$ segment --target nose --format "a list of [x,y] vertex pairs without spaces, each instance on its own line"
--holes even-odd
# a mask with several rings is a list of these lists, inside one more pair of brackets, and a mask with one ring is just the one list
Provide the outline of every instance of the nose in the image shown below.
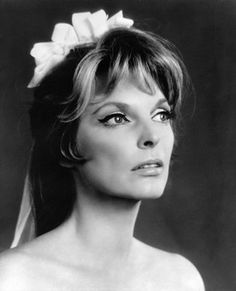
[[137,142],[137,146],[141,149],[147,149],[154,148],[158,143],[160,138],[159,137],[157,129],[154,125],[150,124],[146,124],[144,125],[143,125],[140,131],[140,134]]

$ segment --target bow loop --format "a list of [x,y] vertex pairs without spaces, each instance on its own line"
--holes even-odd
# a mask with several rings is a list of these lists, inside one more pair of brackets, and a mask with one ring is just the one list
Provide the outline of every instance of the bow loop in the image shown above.
[[89,12],[86,12],[82,13],[74,13],[72,16],[72,22],[75,32],[77,36],[77,41],[82,44],[88,43],[91,42],[92,38],[92,32],[87,20],[91,15],[91,13]]
[[109,18],[107,22],[108,26],[110,29],[118,27],[126,27],[128,28],[132,26],[134,22],[132,19],[125,18],[123,17],[123,13],[124,12],[120,11],[114,15],[110,18]]
[[104,10],[99,10],[91,15],[88,19],[88,22],[91,28],[92,33],[94,40],[96,40],[100,37],[107,31],[108,31],[108,27],[107,20],[108,16],[106,14]]
[[36,67],[34,71],[34,75],[27,88],[32,88],[38,86],[44,77],[58,64],[64,59],[71,49],[78,45],[96,42],[103,34],[111,29],[119,27],[125,27],[130,28],[133,24],[133,20],[123,17],[123,12],[120,11],[110,18],[108,20],[108,16],[103,9],[92,13],[89,12],[77,13],[72,14],[72,25],[65,23],[59,23],[55,25],[51,38],[52,42],[42,42],[34,44],[34,45],[30,53],[35,59]]
[[74,44],[75,46],[78,42],[77,36],[74,29],[72,25],[65,23],[59,23],[55,25],[54,28],[51,38],[52,41],[57,43],[61,43],[73,46]]

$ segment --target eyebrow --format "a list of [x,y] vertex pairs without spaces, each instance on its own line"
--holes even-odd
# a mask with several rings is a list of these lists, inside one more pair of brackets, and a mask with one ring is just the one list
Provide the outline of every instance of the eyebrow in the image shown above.
[[[110,101],[112,102],[107,102],[102,105],[96,109],[93,113],[94,114],[95,114],[101,109],[105,107],[111,106],[115,106],[119,109],[123,111],[127,111],[130,107],[130,105],[126,103],[120,102]],[[151,115],[160,105],[164,105],[162,104],[167,103],[169,107],[168,100],[167,102],[166,98],[160,98],[154,106],[151,111]]]

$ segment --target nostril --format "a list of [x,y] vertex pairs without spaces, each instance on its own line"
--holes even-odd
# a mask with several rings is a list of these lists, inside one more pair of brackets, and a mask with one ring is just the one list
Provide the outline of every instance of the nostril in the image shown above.
[[137,146],[142,149],[147,149],[155,147],[158,144],[160,137],[155,131],[148,128],[148,130],[143,130],[140,135],[137,141]]
[[155,144],[150,140],[148,140],[144,142],[144,146],[147,147],[153,146]]

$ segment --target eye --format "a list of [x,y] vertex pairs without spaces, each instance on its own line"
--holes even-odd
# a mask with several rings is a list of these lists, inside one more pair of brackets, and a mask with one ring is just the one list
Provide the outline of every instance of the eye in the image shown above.
[[155,121],[158,121],[164,123],[166,123],[173,119],[174,119],[175,115],[173,111],[163,110],[159,111],[151,118]]
[[124,124],[128,122],[130,122],[126,116],[122,113],[115,113],[108,115],[104,118],[103,119],[99,119],[99,122],[103,123],[106,126],[115,126]]

